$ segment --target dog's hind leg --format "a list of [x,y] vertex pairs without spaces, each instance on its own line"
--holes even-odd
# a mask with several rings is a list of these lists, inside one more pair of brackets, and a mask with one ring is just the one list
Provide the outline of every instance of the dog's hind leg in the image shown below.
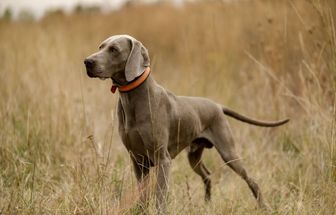
[[188,157],[189,163],[192,168],[202,179],[204,183],[205,189],[205,201],[210,201],[211,199],[211,184],[210,173],[208,169],[206,168],[201,159],[201,158],[204,148],[203,146],[195,145],[198,143],[193,143],[189,152],[188,153]]
[[214,143],[213,143],[215,147],[226,164],[240,176],[245,180],[257,201],[259,206],[263,209],[265,207],[260,189],[257,183],[251,178],[248,175],[235,151],[234,142],[233,137],[228,124],[225,120],[216,122],[212,128],[213,133],[212,134]]

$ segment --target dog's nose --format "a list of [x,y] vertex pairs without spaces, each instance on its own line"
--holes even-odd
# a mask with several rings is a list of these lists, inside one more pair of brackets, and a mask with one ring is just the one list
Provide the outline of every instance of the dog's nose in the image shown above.
[[85,58],[84,63],[87,68],[92,68],[94,66],[95,62],[94,60],[90,59],[86,59]]

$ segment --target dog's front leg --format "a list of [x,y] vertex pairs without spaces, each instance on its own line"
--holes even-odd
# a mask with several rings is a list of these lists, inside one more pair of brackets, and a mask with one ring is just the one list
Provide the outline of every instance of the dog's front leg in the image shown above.
[[134,156],[131,156],[131,157],[133,164],[135,175],[137,179],[139,192],[140,192],[140,202],[141,206],[145,208],[148,206],[149,196],[148,190],[149,178],[149,170],[150,166],[149,162],[150,162],[148,158],[144,157],[136,159]]
[[156,193],[156,207],[158,211],[159,214],[166,214],[166,213],[167,193],[169,180],[169,174],[170,170],[171,160],[169,155],[163,155],[165,156],[159,159],[159,160],[157,172],[157,176]]

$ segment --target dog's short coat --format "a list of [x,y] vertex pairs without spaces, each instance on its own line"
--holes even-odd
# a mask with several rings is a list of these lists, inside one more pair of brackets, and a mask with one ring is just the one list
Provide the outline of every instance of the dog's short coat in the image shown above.
[[[193,170],[202,178],[205,185],[205,199],[210,201],[211,193],[211,184],[210,173],[201,159],[204,148],[210,148],[214,146],[226,164],[245,180],[261,207],[264,206],[262,195],[257,184],[247,173],[235,152],[234,142],[225,114],[242,121],[255,125],[272,127],[281,125],[289,121],[288,119],[275,122],[266,122],[250,119],[208,99],[194,97],[176,96],[159,85],[149,76],[139,87],[127,92],[120,92],[118,106],[119,132],[123,143],[129,152],[134,165],[135,175],[140,184],[149,173],[150,167],[157,166],[157,186],[156,191],[157,207],[161,212],[165,210],[165,200],[171,162],[182,150],[188,147],[188,160]],[[150,64],[150,60],[147,50],[139,41],[128,35],[116,35],[105,40],[99,47],[99,51],[86,58],[84,62],[86,66],[88,76],[104,79],[112,79],[114,85],[121,87],[127,85],[138,78]],[[146,201],[146,197],[142,196],[142,200]]]

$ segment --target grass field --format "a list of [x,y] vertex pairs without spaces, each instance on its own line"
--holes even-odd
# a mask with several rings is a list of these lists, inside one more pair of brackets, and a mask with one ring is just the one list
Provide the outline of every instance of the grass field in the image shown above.
[[[260,119],[271,120],[288,117],[292,120],[287,125],[273,129],[254,127],[230,119],[238,152],[250,175],[257,180],[271,211],[258,211],[254,198],[245,183],[224,164],[215,150],[206,150],[204,160],[212,173],[213,187],[213,201],[209,204],[204,203],[203,183],[188,165],[185,151],[173,161],[168,210],[172,214],[334,214],[336,206],[336,101],[336,4],[333,0],[289,1],[271,1],[262,0],[225,3],[217,1],[189,4],[182,8],[175,8],[167,4],[132,6],[107,14],[96,12],[83,12],[70,15],[51,14],[39,22],[13,22],[6,20],[0,20],[0,205],[0,214],[137,214],[135,207],[138,198],[136,183],[129,157],[118,136],[115,110],[118,94],[110,94],[111,82],[87,78],[82,59],[97,50],[98,43],[110,35],[125,33],[132,35],[141,41],[149,50],[152,62],[152,74],[159,83],[176,94],[207,97],[247,115]],[[154,207],[150,205],[149,214],[155,214]]]

